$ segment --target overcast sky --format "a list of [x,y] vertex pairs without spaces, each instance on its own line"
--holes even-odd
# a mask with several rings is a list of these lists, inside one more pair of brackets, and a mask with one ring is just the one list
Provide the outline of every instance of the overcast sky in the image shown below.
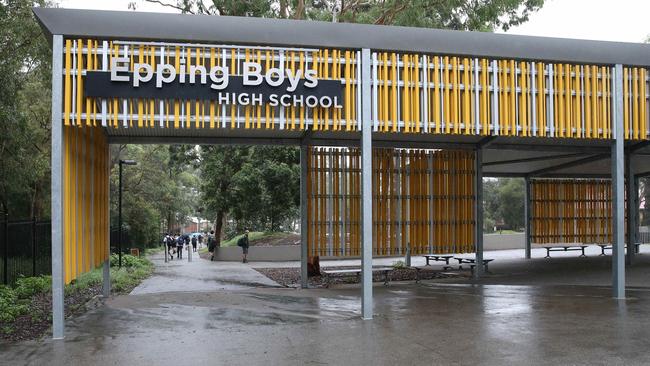
[[[507,33],[541,36],[635,42],[643,42],[650,31],[650,0],[546,0],[545,6],[538,12],[533,14],[528,22],[518,27],[512,29]],[[136,1],[138,11],[174,12],[174,9],[168,8],[138,0],[59,0],[59,6],[67,8],[79,8],[113,10],[128,10],[129,2]]]

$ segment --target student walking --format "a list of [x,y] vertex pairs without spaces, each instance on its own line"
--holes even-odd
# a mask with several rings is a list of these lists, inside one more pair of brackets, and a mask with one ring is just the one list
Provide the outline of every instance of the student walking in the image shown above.
[[196,252],[197,250],[197,248],[198,240],[196,235],[193,235],[191,239],[191,243],[193,252]]
[[248,236],[249,232],[250,231],[246,230],[243,236],[238,240],[237,245],[241,247],[242,249],[242,263],[247,263],[247,257],[249,246],[249,240]]
[[214,234],[214,231],[211,230],[207,237],[207,241],[208,251],[211,255],[211,256],[210,260],[213,261],[214,260],[214,256],[216,249],[216,242]]
[[185,240],[183,235],[179,235],[176,240],[176,249],[177,259],[182,259],[182,252]]
[[164,243],[166,252],[166,255],[169,255],[170,260],[173,260],[173,251],[176,245],[173,235],[171,235],[167,234],[164,239]]

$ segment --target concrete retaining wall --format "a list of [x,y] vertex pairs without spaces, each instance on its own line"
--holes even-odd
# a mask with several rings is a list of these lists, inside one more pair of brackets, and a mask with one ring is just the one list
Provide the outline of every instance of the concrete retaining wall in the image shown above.
[[[285,246],[253,246],[249,247],[249,253],[247,258],[252,261],[287,261],[300,260],[300,245],[287,245]],[[215,260],[224,261],[241,261],[242,257],[242,249],[236,245],[231,247],[224,247],[218,248],[215,256]]]
[[525,237],[524,233],[518,233],[514,234],[488,234],[484,235],[484,250],[495,250],[518,249],[524,249],[525,245]]
[[[300,260],[300,245],[288,245],[286,246],[250,246],[248,259],[254,261],[295,261]],[[484,235],[484,250],[524,249],[524,233],[516,234],[490,234]],[[242,251],[240,247],[234,246],[232,247],[223,247],[218,249],[214,260],[225,261],[241,261]],[[320,259],[328,259],[324,257]]]

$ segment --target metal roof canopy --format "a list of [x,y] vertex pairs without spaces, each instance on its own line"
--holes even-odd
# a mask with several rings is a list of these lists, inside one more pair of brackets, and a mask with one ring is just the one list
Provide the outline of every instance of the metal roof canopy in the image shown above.
[[[598,177],[607,178],[611,177],[610,157],[612,141],[600,139],[541,138],[493,136],[483,150],[483,171],[485,176],[500,177]],[[194,128],[186,129],[151,128],[107,128],[109,142],[115,144],[215,144],[274,145],[299,146],[301,143],[314,146],[337,146],[360,147],[360,132],[279,130],[227,129]],[[404,134],[373,132],[373,147],[440,149],[474,149],[489,137],[483,136],[432,134]],[[634,150],[633,161],[633,171],[639,175],[648,175],[650,171],[650,145],[644,142],[626,141],[626,149]]]
[[406,27],[258,18],[121,11],[108,11],[50,8],[33,8],[34,13],[50,39],[55,34],[71,37],[83,37],[118,40],[139,40],[181,42],[201,42],[221,44],[299,47],[325,47],[381,50],[495,58],[506,58],[558,62],[642,66],[650,66],[650,45],[638,43],[625,43],[511,35],[482,32],[459,31]]
[[[598,64],[621,64],[650,67],[650,44],[624,43],[536,37],[476,32],[343,23],[182,14],[85,10],[50,8],[33,8],[34,12],[48,36],[58,34],[68,38],[83,37],[129,41],[134,40],[242,45],[302,47],[367,48],[378,50],[431,53],[496,58],[509,58],[544,61]],[[484,175],[489,176],[586,176],[611,177],[609,156],[612,140],[590,139],[513,137],[493,136],[484,150]],[[110,143],[137,143],[255,144],[298,145],[305,142],[317,146],[359,146],[360,132],[297,131],[221,129],[137,129],[108,129],[107,131]],[[460,149],[473,149],[482,142],[485,136],[374,133],[373,144],[377,147]],[[647,175],[650,171],[649,146],[645,145],[638,149],[633,163],[635,174]],[[633,149],[640,142],[626,141],[627,148]]]

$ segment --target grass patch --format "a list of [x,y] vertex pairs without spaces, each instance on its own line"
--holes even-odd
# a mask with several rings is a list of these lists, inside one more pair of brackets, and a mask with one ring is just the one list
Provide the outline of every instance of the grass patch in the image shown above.
[[[18,279],[14,286],[0,286],[0,339],[15,340],[35,339],[43,335],[49,328],[51,320],[51,276],[41,276],[39,277],[23,277]],[[122,255],[122,268],[118,268],[118,255],[112,255],[110,259],[111,267],[110,275],[112,295],[118,295],[128,293],[144,279],[153,272],[154,266],[147,258],[128,255]],[[66,317],[70,316],[86,309],[85,305],[89,300],[102,293],[103,271],[100,267],[81,275],[71,283],[65,286],[65,303]]]
[[[249,245],[254,246],[256,241],[268,240],[269,239],[282,238],[291,234],[284,232],[258,232],[254,231],[249,233]],[[245,234],[241,234],[234,237],[230,239],[221,242],[221,247],[225,247],[236,246],[238,240]]]
[[506,234],[518,234],[523,233],[522,231],[508,230],[500,230],[502,231],[497,231],[491,234],[501,235]]

